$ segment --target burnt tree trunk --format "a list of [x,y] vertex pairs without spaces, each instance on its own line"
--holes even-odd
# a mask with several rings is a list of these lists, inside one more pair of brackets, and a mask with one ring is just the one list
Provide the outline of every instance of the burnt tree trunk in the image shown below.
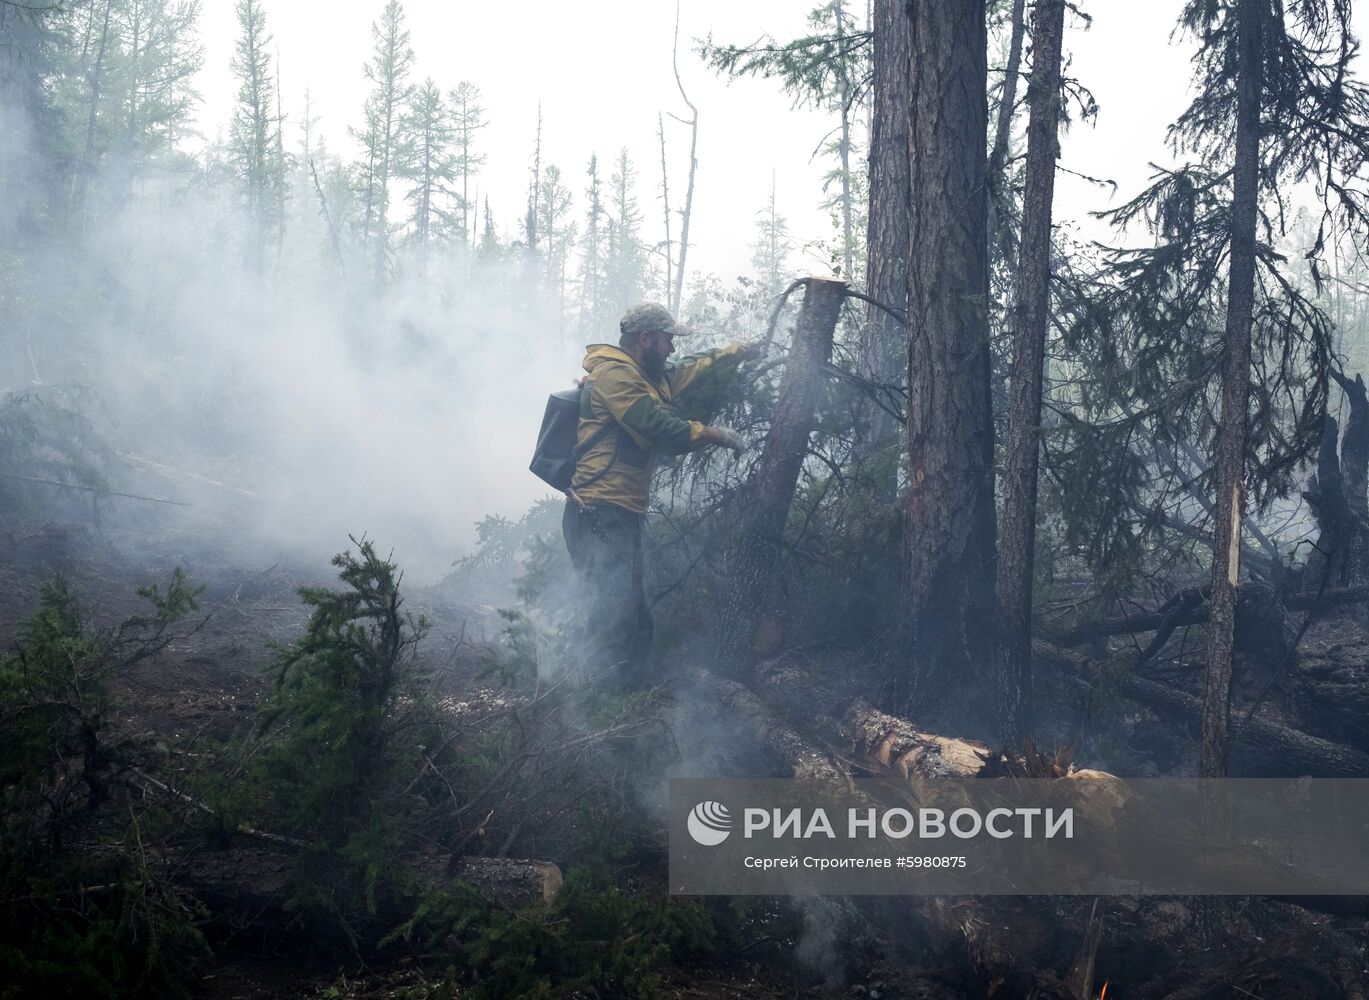
[[755,474],[745,490],[740,532],[728,560],[725,596],[720,606],[725,610],[718,631],[718,661],[726,670],[749,656],[765,601],[769,594],[783,541],[785,525],[808,446],[816,408],[825,379],[823,368],[831,358],[834,333],[846,287],[842,281],[810,278],[807,285],[770,428]]
[[909,660],[903,700],[919,718],[968,717],[985,724],[986,668],[992,652],[994,525],[993,452],[988,321],[986,146],[987,131],[985,6],[983,0],[920,0],[911,4],[909,288],[908,488],[905,494],[901,645]]
[[1362,377],[1357,375],[1353,382],[1336,371],[1334,376],[1344,392],[1350,411],[1343,436],[1339,435],[1337,420],[1327,415],[1315,473],[1304,496],[1313,512],[1318,528],[1318,538],[1304,568],[1302,590],[1311,592],[1360,584],[1369,581],[1369,507],[1366,503],[1366,486],[1369,479],[1369,400]]
[[[871,297],[896,309],[906,311],[909,192],[908,113],[908,89],[910,49],[910,27],[905,0],[873,0],[873,49],[867,241],[867,288]],[[857,459],[869,464],[877,502],[893,505],[897,493],[898,424],[887,408],[895,403],[893,394],[873,388],[864,404],[864,436],[858,446]],[[871,304],[861,333],[859,355],[862,376],[879,387],[901,381],[906,348],[903,328],[884,311]]]
[[1230,712],[1232,657],[1244,497],[1244,481],[1254,288],[1259,159],[1260,100],[1262,91],[1262,24],[1267,0],[1243,0],[1237,12],[1238,47],[1236,137],[1231,223],[1229,280],[1221,402],[1221,422],[1216,436],[1215,475],[1217,520],[1214,535],[1211,597],[1199,772],[1205,779],[1225,776]]
[[1065,0],[1038,0],[1035,19],[1033,68],[1028,93],[1030,112],[1018,290],[1013,338],[1013,356],[1005,450],[997,589],[999,607],[998,660],[999,736],[1008,746],[1018,747],[1033,728],[1031,653],[1032,590],[1038,486],[1043,365],[1049,311],[1051,224],[1060,99],[1060,68]]

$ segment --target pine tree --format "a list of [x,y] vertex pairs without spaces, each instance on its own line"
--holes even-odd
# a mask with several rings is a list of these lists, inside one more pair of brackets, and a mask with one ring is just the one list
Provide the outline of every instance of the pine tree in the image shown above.
[[1018,748],[1033,729],[1031,650],[1032,591],[1036,533],[1043,367],[1050,301],[1051,222],[1061,100],[1060,69],[1065,0],[1038,0],[1033,35],[1033,67],[1028,93],[1030,115],[1017,305],[1013,333],[1013,362],[1006,438],[997,586],[999,611],[998,656],[999,730],[1006,746]]
[[[1133,576],[1176,521],[1191,555],[1194,534],[1211,550],[1213,582],[1200,773],[1215,777],[1225,768],[1234,608],[1246,568],[1255,565],[1246,540],[1260,538],[1243,516],[1248,501],[1256,509],[1296,487],[1298,472],[1322,442],[1332,358],[1330,319],[1288,275],[1288,267],[1271,242],[1287,212],[1286,193],[1304,182],[1324,208],[1311,245],[1298,248],[1319,283],[1325,232],[1332,223],[1363,235],[1369,222],[1365,198],[1347,179],[1361,176],[1369,161],[1369,90],[1349,72],[1353,53],[1348,4],[1327,0],[1274,4],[1267,0],[1191,1],[1184,8],[1180,26],[1199,42],[1192,102],[1169,130],[1172,147],[1197,161],[1158,173],[1149,187],[1110,215],[1119,225],[1146,224],[1155,235],[1155,246],[1111,252],[1097,287],[1070,304],[1069,345],[1087,366],[1107,375],[1077,388],[1078,407],[1053,447],[1060,483],[1058,498],[1071,520],[1071,537],[1085,538],[1096,569]],[[1180,504],[1205,512],[1195,525],[1172,515]],[[1200,457],[1194,469],[1176,452]],[[1214,462],[1200,458],[1210,440]]]
[[37,231],[43,221],[55,221],[61,218],[67,185],[71,182],[71,156],[64,155],[61,126],[64,116],[49,81],[62,68],[70,27],[69,14],[0,5],[0,105],[0,134],[8,139],[0,144],[0,240],[8,247],[18,246],[17,236]]
[[198,0],[125,0],[119,18],[122,43],[122,151],[135,165],[171,152],[177,142],[190,133],[190,115],[199,98],[191,82],[203,63],[203,48],[194,38],[201,6]]
[[555,290],[557,301],[557,315],[563,319],[565,310],[565,273],[570,251],[574,243],[576,228],[574,221],[569,218],[572,201],[571,193],[562,181],[560,169],[553,164],[548,164],[542,173],[538,228],[544,244],[545,273],[548,287]]
[[944,0],[911,5],[910,170],[907,456],[909,461],[903,533],[902,641],[910,661],[908,700],[923,717],[983,711],[992,651],[987,624],[993,620],[993,566],[995,550],[993,447],[988,316],[988,264],[985,178],[987,143],[987,43],[984,0]]
[[456,162],[451,150],[455,130],[440,90],[429,77],[414,93],[412,105],[405,113],[401,130],[404,140],[398,152],[396,176],[411,184],[406,197],[410,205],[411,241],[416,250],[420,273],[426,273],[429,249],[445,214],[439,203],[448,193],[456,175]]
[[458,238],[468,246],[473,242],[473,222],[477,207],[470,197],[470,182],[487,158],[475,148],[476,132],[488,126],[481,106],[479,89],[472,83],[464,81],[449,92],[448,99],[453,121],[455,149],[455,170],[461,179],[458,200],[459,223]]
[[586,189],[585,232],[583,238],[579,290],[578,322],[582,337],[591,338],[597,335],[605,320],[602,309],[604,276],[604,232],[606,211],[603,207],[597,155],[592,155],[587,168],[588,185]]
[[772,189],[766,205],[757,213],[756,240],[752,245],[751,263],[756,274],[762,294],[767,298],[776,296],[782,291],[789,270],[788,259],[794,248],[786,219],[778,213],[776,183],[772,173]]
[[605,264],[604,299],[605,307],[611,315],[618,315],[642,298],[646,286],[645,265],[645,251],[640,238],[642,215],[634,191],[635,171],[625,146],[620,153],[610,180],[608,222],[605,240]]
[[414,57],[402,7],[398,0],[388,0],[379,20],[372,25],[373,52],[363,71],[374,87],[364,103],[364,130],[354,133],[364,147],[361,192],[363,209],[362,242],[372,253],[376,284],[384,284],[390,264],[390,192],[397,153],[401,143],[402,117],[412,96],[412,87],[407,81]]
[[279,212],[280,195],[284,185],[284,165],[280,158],[279,123],[269,49],[271,39],[260,0],[237,0],[236,9],[240,33],[231,68],[240,83],[229,135],[230,153],[243,191],[250,229],[246,257],[249,267],[259,270],[263,266],[265,250],[277,227],[284,224]]
[[[908,128],[910,23],[903,0],[873,0],[872,105],[868,181],[866,282],[870,296],[900,312],[907,309],[907,271],[909,192]],[[897,486],[898,428],[885,400],[863,399],[863,420],[856,453],[862,462],[875,462],[879,468],[873,470],[875,497],[886,506],[894,502]],[[906,337],[902,326],[885,311],[872,305],[867,310],[859,345],[860,373],[879,385],[901,384],[906,356]]]

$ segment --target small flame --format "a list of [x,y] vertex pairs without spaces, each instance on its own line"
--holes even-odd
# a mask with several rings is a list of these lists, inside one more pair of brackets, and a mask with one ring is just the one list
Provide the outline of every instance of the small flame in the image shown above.
[[1098,996],[1097,1000],[1106,1000],[1108,989],[1108,983],[1106,980]]

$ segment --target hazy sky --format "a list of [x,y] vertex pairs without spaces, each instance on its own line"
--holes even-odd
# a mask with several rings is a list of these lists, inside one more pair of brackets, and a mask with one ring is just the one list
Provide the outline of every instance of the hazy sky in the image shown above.
[[[544,161],[559,165],[581,213],[585,166],[592,151],[608,162],[626,144],[639,170],[638,194],[651,240],[662,238],[657,113],[684,113],[670,65],[675,6],[667,0],[592,0],[583,4],[529,0],[515,6],[412,0],[404,4],[416,57],[416,79],[430,75],[445,89],[466,78],[481,87],[490,123],[482,138],[489,159],[478,181],[504,234],[513,236],[525,200],[539,101],[542,109]],[[757,211],[768,197],[773,174],[781,207],[799,244],[832,236],[830,221],[818,207],[824,164],[811,154],[834,123],[830,114],[793,109],[774,81],[747,79],[727,82],[705,68],[695,54],[700,38],[746,43],[767,32],[784,40],[803,31],[810,0],[683,0],[680,11],[680,72],[700,115],[699,166],[691,238],[691,265],[729,277],[747,271]],[[1086,214],[1135,193],[1150,173],[1149,162],[1170,162],[1163,132],[1187,100],[1193,40],[1169,40],[1183,0],[1085,0],[1092,26],[1071,15],[1065,39],[1071,74],[1093,90],[1101,109],[1095,126],[1076,125],[1064,139],[1062,168],[1119,182],[1116,195],[1062,173],[1057,184],[1056,220],[1080,219],[1086,236],[1106,235]],[[279,56],[290,142],[297,143],[303,92],[311,87],[320,129],[332,150],[357,155],[346,127],[357,125],[368,86],[361,69],[371,49],[370,28],[384,0],[265,0]],[[204,0],[201,129],[209,136],[229,121],[235,85],[228,68],[237,31],[232,0]],[[666,118],[672,204],[681,203],[687,163],[688,130]],[[813,251],[795,259],[795,270],[822,270],[823,257]],[[851,5],[858,18],[866,13],[858,0]]]
[[[585,165],[592,151],[606,161],[627,144],[640,171],[638,192],[651,238],[660,237],[658,112],[684,113],[669,63],[675,11],[669,1],[607,0],[578,4],[529,0],[515,7],[410,0],[405,6],[416,56],[416,78],[431,75],[444,89],[468,78],[481,88],[490,123],[482,138],[489,159],[478,182],[506,235],[513,233],[525,196],[538,104],[542,106],[544,161],[559,165],[581,207]],[[768,196],[773,171],[780,205],[799,242],[828,237],[830,224],[818,207],[823,166],[810,155],[833,123],[828,114],[794,109],[772,81],[745,79],[728,83],[703,67],[694,52],[699,38],[746,42],[768,32],[784,39],[802,31],[811,0],[685,0],[680,11],[680,72],[700,115],[699,163],[692,234],[692,263],[727,277],[747,270],[756,212]],[[1163,131],[1186,97],[1192,42],[1169,43],[1180,0],[1148,0],[1144,4],[1094,0],[1094,24],[1086,32],[1074,17],[1065,42],[1073,57],[1071,72],[1092,88],[1102,108],[1096,127],[1076,127],[1065,141],[1064,167],[1119,181],[1122,196],[1134,192],[1148,173],[1146,162],[1164,157]],[[279,54],[290,142],[297,142],[303,92],[311,87],[320,129],[332,150],[356,154],[346,128],[358,122],[368,85],[361,72],[371,46],[370,28],[383,0],[267,0],[266,11]],[[202,26],[206,48],[201,129],[210,136],[229,119],[235,85],[228,70],[236,32],[232,0],[205,0]],[[1111,194],[1061,175],[1057,215],[1075,218],[1107,204]],[[672,202],[678,206],[684,190],[688,130],[666,118]],[[796,265],[819,270],[823,260],[811,253]]]

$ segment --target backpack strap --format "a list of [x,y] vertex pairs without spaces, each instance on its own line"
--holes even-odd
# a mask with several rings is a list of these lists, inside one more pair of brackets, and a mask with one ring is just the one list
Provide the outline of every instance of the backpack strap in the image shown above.
[[[616,430],[620,430],[618,422],[610,412],[605,423],[581,445],[577,444],[572,453],[572,457],[578,466],[579,459]],[[612,469],[618,458],[622,442],[622,435],[620,434],[608,463],[604,468],[587,480],[577,485],[574,482],[574,473],[572,470],[572,488],[583,488],[600,480]],[[593,391],[587,379],[581,391],[588,392]]]

